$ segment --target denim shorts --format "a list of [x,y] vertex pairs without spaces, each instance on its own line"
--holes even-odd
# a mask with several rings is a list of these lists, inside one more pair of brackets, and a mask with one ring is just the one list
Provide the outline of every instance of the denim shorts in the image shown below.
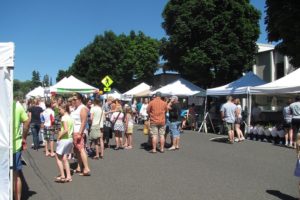
[[170,134],[174,137],[180,137],[180,131],[179,129],[181,122],[179,121],[175,122],[170,122],[169,124]]
[[21,151],[14,153],[13,156],[13,170],[16,171],[21,171],[22,169],[21,155],[22,155]]

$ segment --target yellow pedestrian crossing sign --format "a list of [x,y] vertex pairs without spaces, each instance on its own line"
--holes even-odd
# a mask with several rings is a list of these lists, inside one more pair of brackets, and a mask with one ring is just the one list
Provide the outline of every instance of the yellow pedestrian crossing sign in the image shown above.
[[111,84],[112,86],[113,81],[108,75],[104,77],[101,81],[101,82],[107,89]]
[[111,88],[109,87],[105,87],[104,90],[104,92],[110,92],[111,90]]

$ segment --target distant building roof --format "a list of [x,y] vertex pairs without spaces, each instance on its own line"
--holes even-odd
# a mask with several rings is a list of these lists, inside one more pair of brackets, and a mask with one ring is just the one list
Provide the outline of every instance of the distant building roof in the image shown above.
[[169,74],[174,74],[178,75],[179,73],[175,71],[170,70],[166,70],[165,73],[162,68],[159,68],[154,74],[154,75]]
[[275,46],[276,45],[268,44],[257,43],[258,49],[258,53],[267,51],[274,50]]

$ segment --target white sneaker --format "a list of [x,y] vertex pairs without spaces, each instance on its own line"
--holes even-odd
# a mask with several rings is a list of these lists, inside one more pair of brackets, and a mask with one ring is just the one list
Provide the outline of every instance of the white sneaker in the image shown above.
[[238,138],[235,138],[234,141],[237,142],[239,141]]

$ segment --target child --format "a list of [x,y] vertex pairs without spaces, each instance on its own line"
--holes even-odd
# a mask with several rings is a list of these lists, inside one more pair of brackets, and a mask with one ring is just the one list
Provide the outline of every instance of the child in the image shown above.
[[[64,183],[73,181],[72,180],[70,169],[69,162],[66,155],[70,154],[73,146],[73,142],[72,135],[74,131],[74,122],[72,118],[70,117],[69,112],[69,106],[66,104],[64,104],[59,106],[59,111],[62,116],[61,121],[61,130],[58,135],[57,137],[56,158],[57,165],[59,169],[60,175],[55,178],[56,183],[57,182]],[[64,170],[65,168],[66,173],[66,177],[65,175]]]
[[[294,173],[295,176],[300,177],[300,136],[298,133],[296,141],[296,146],[297,160],[296,167]],[[299,184],[298,186],[299,192],[300,195],[300,180],[299,181],[298,185]]]
[[[42,121],[44,129],[45,147],[45,155],[48,156],[54,157],[55,156],[54,149],[54,129],[55,115],[53,110],[51,107],[51,102],[46,102],[46,109],[47,110],[43,111],[42,116],[43,121]],[[49,153],[48,144],[50,147],[50,151]]]
[[126,141],[128,141],[124,144],[124,148],[127,149],[131,149],[133,148],[132,143],[133,126],[134,120],[132,113],[132,111],[130,107],[128,105],[125,109],[125,133]]

